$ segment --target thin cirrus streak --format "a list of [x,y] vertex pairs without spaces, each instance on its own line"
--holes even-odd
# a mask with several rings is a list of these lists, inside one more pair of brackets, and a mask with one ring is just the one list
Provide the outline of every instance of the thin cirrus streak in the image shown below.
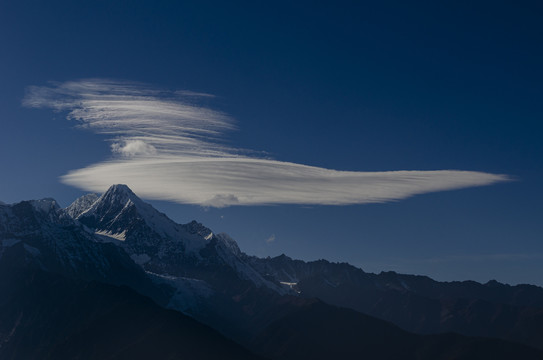
[[486,185],[509,180],[508,176],[481,172],[452,170],[367,172],[339,171],[293,163],[260,158],[247,151],[232,148],[222,142],[225,132],[235,129],[234,121],[226,114],[198,105],[196,101],[213,95],[184,91],[168,92],[133,83],[105,80],[83,80],[28,88],[23,104],[30,107],[48,107],[60,111],[68,111],[68,119],[77,120],[79,126],[109,136],[113,158],[84,168],[71,171],[61,178],[63,182],[89,191],[102,192],[112,184],[125,182],[143,197],[216,207],[235,205],[298,204],[318,204],[337,205],[390,202],[425,193]]

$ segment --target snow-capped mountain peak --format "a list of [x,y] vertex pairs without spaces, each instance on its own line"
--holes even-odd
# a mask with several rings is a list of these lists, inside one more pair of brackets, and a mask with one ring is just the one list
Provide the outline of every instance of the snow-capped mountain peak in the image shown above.
[[191,253],[198,258],[198,251],[203,248],[212,236],[212,232],[201,224],[194,222],[184,225],[177,224],[152,206],[139,198],[128,186],[120,184],[112,186],[87,209],[79,215],[77,219],[98,233],[111,239],[119,240],[121,233],[124,244],[130,248],[129,252],[136,255],[145,254],[152,256],[148,251],[156,254],[173,253]]
[[104,214],[107,213],[117,212],[131,203],[141,208],[145,208],[147,204],[137,197],[127,185],[121,184],[113,185],[103,194],[91,204],[89,208],[82,212],[79,216],[83,216],[98,213]]
[[123,184],[115,184],[110,187],[102,196],[102,197],[111,201],[122,201],[126,202],[127,200],[131,200],[134,202],[141,202],[141,200],[127,185]]
[[176,277],[195,277],[204,270],[212,272],[220,269],[224,272],[225,266],[231,269],[232,275],[252,282],[259,287],[263,285],[280,292],[280,288],[264,279],[255,270],[244,264],[240,257],[242,253],[234,240],[225,234],[215,235],[210,229],[195,221],[184,224],[178,224],[139,198],[125,185],[113,185],[85,211],[77,217],[80,222],[92,229],[99,238],[122,247],[131,257],[147,271],[158,274]]
[[93,193],[90,193],[78,198],[71,204],[65,208],[66,213],[74,219],[78,217],[79,215],[87,210],[98,200],[99,196]]

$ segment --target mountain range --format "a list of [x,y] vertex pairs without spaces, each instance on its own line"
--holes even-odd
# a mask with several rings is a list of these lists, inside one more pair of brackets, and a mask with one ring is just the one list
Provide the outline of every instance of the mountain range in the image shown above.
[[543,288],[530,285],[510,286],[493,281],[483,284],[471,281],[457,282],[438,282],[426,277],[385,272],[373,274],[345,263],[333,263],[323,260],[308,262],[292,259],[285,255],[272,258],[260,258],[243,253],[228,234],[216,234],[196,221],[179,225],[139,198],[125,185],[112,185],[103,195],[87,194],[63,209],[52,199],[25,201],[14,204],[0,204],[0,359],[48,358],[52,359],[157,358],[247,358],[292,359],[296,358],[449,359],[543,359]]

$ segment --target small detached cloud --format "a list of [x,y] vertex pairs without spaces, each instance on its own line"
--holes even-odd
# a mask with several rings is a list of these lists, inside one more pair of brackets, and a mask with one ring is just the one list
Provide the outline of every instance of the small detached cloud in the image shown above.
[[275,242],[276,239],[275,234],[270,235],[265,241],[268,244]]
[[126,183],[142,197],[212,207],[223,207],[237,205],[301,204],[306,205],[338,205],[391,202],[403,199],[419,194],[488,185],[511,180],[506,175],[456,170],[367,172],[353,171],[340,171],[257,157],[257,152],[227,146],[224,141],[226,133],[236,128],[234,120],[226,114],[198,104],[198,99],[210,99],[212,95],[187,91],[170,92],[135,83],[98,79],[92,79],[29,87],[23,102],[24,106],[65,111],[69,120],[77,122],[77,126],[106,136],[111,143],[112,157],[99,163],[71,171],[60,178],[63,182],[91,192],[104,192],[111,184]]
[[120,143],[114,143],[110,146],[113,153],[120,154],[124,156],[131,157],[139,155],[156,155],[158,150],[151,145],[147,144],[141,140],[125,140]]

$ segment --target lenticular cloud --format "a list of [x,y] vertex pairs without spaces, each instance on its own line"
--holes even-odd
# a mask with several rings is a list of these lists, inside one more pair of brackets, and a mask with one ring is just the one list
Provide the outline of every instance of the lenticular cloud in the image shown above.
[[316,204],[339,205],[386,202],[399,200],[418,194],[486,185],[508,180],[507,176],[480,172],[452,170],[367,172],[333,170],[255,157],[251,152],[226,146],[223,140],[226,132],[235,129],[234,120],[224,113],[199,105],[199,101],[212,95],[183,91],[169,92],[134,83],[105,80],[84,80],[28,88],[23,104],[30,107],[47,107],[67,112],[68,119],[77,121],[78,126],[107,136],[111,144],[112,158],[84,168],[71,171],[62,177],[63,182],[89,191],[104,192],[111,184],[126,183],[142,197],[215,207],[235,205],[294,204]]

